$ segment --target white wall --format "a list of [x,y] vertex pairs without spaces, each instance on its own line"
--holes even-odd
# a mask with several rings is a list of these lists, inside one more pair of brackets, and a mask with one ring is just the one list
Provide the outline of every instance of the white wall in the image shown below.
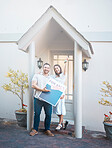
[[98,103],[99,99],[101,96],[100,90],[102,82],[105,81],[109,81],[112,85],[112,43],[92,43],[93,48],[95,52],[95,53],[92,58],[93,59],[88,59],[89,65],[89,69],[85,72],[83,72],[83,125],[87,126],[86,127],[86,129],[95,130],[103,130],[103,125],[102,123],[104,119],[104,113],[109,114],[109,111],[112,111],[112,107],[105,106],[101,105]]
[[[23,52],[19,50],[18,49],[16,44],[15,44],[9,43],[11,44],[0,44],[0,76],[0,118],[6,118],[15,119],[15,117],[14,113],[16,109],[19,109],[20,105],[20,101],[18,97],[10,92],[5,92],[1,86],[5,83],[8,83],[9,81],[9,80],[6,76],[9,69],[10,68],[17,70],[17,69],[21,70],[26,73],[28,73],[28,54]],[[27,104],[27,97],[28,92],[26,90],[26,95],[24,95],[25,102],[23,103]]]
[[[16,119],[15,118],[15,113],[14,115],[15,110],[19,109],[22,106],[18,105],[20,104],[20,99],[15,95],[10,92],[6,92],[1,86],[5,83],[8,83],[9,81],[9,80],[6,76],[9,69],[10,68],[14,69],[15,70],[21,70],[26,73],[28,73],[29,66],[28,64],[29,54],[24,52],[20,50],[19,50],[17,45],[13,43],[1,43],[0,46],[0,75],[1,73],[0,78],[0,118]],[[39,58],[40,56],[44,62],[47,62],[48,60],[48,50],[44,50],[44,54],[42,53],[37,54]],[[27,90],[25,95],[24,96],[24,100],[25,100],[24,104],[27,104],[28,92],[28,90]],[[37,57],[35,60],[35,72],[38,72],[37,63]],[[41,119],[43,119],[44,114],[42,111]]]
[[23,0],[0,0],[0,27],[0,33],[25,33],[38,18],[47,10],[50,5],[52,5],[79,31],[87,32],[90,31],[112,31],[112,21],[111,17],[112,11],[112,1],[110,0]]

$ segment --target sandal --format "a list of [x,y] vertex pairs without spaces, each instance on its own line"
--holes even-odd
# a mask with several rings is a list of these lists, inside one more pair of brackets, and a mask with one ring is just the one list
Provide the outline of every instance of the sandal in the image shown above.
[[38,133],[34,128],[30,133],[29,135],[32,136],[39,134]]
[[65,130],[66,129],[68,125],[68,121],[66,121],[63,128]]
[[59,123],[55,130],[59,131],[62,127],[61,123],[60,125]]

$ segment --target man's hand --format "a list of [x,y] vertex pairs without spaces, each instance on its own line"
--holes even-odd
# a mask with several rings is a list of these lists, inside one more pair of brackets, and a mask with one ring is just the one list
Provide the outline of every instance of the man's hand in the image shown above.
[[45,88],[47,87],[43,88],[42,92],[49,92],[51,91]]

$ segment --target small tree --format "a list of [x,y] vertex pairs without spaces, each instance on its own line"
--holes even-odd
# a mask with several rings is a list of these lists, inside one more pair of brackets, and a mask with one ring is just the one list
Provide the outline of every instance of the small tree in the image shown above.
[[[103,88],[101,88],[100,92],[102,92],[102,96],[99,102],[101,104],[107,106],[112,106],[112,100],[109,101],[109,99],[112,99],[112,86],[109,82],[105,81],[103,81]],[[104,114],[104,122],[106,122],[112,120],[112,113],[110,110],[109,113],[111,115]],[[108,100],[106,99],[103,98],[108,98]]]
[[112,102],[107,100],[107,99],[103,99],[106,97],[110,98],[109,99],[112,98],[112,86],[109,82],[105,81],[103,81],[103,89],[102,87],[100,91],[102,92],[102,97],[100,101],[98,102],[101,104],[107,106],[112,106]]
[[7,91],[9,91],[16,95],[20,98],[21,102],[21,107],[23,112],[25,110],[24,106],[27,106],[23,104],[23,94],[25,93],[25,89],[29,88],[28,87],[28,75],[20,71],[19,70],[15,71],[11,69],[10,68],[8,73],[7,71],[7,76],[6,77],[10,78],[10,82],[11,81],[9,84],[5,84],[2,86],[4,90],[5,89]]

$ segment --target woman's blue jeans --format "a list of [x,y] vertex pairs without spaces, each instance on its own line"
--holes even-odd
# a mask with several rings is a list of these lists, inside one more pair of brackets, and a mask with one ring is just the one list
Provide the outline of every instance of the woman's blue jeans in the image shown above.
[[40,116],[42,108],[43,107],[44,107],[45,115],[45,121],[44,122],[45,130],[50,130],[51,117],[52,111],[52,105],[48,104],[48,103],[43,101],[36,98],[34,98],[34,128],[37,132],[38,130],[40,120]]

